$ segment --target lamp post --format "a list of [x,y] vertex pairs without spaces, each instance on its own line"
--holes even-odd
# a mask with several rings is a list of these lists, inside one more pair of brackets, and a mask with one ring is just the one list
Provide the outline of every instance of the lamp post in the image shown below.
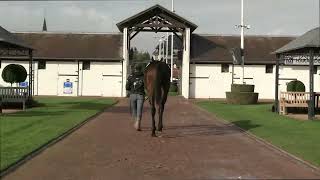
[[[174,46],[174,42],[173,38],[175,37],[173,37],[174,35],[172,31],[171,36],[171,59],[170,57],[171,61],[171,74],[170,78],[171,76],[170,80],[172,83],[173,79],[173,51],[174,47],[172,46]],[[172,12],[176,12],[174,10],[174,0],[172,0],[172,10],[171,8]]]
[[169,44],[168,40],[169,34],[167,31],[166,36],[166,54],[165,58],[166,60],[166,64],[168,64],[168,42]]
[[244,78],[245,80],[244,73],[244,60],[245,62],[244,53],[244,28],[249,29],[250,29],[250,25],[244,25],[244,0],[241,0],[241,23],[240,25],[236,25],[236,27],[241,28],[241,50],[242,64],[241,62],[242,70],[242,74],[241,81],[242,79],[242,84],[244,84]]

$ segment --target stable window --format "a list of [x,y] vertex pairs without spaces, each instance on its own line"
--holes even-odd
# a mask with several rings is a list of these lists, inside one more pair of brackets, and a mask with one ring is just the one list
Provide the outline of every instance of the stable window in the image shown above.
[[221,64],[221,72],[224,73],[228,73],[229,71],[229,64]]
[[318,68],[317,67],[319,66],[314,66],[313,73],[316,74],[317,74],[317,70]]
[[83,61],[82,68],[84,70],[90,70],[90,61]]
[[273,65],[266,65],[265,69],[265,73],[273,73]]
[[39,61],[38,64],[38,69],[46,69],[46,61]]

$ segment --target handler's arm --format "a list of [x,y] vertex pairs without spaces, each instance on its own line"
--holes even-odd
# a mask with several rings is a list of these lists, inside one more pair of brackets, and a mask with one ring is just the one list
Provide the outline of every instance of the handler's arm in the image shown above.
[[126,90],[129,91],[132,84],[132,76],[130,75],[127,80],[126,85]]

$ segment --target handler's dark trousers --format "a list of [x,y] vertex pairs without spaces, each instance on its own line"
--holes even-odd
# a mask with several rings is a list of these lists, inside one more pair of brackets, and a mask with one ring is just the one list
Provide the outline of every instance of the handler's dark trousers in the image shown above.
[[140,120],[141,120],[143,107],[144,101],[144,96],[139,94],[131,94],[130,96],[130,100],[131,112],[132,116],[134,119],[135,120],[139,119]]

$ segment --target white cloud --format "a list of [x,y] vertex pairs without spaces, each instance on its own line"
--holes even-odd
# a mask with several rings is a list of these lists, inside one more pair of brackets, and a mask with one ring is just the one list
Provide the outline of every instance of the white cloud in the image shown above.
[[[170,9],[171,4],[171,0],[153,0],[137,1],[133,0],[131,1],[72,1],[68,2],[64,1],[38,1],[18,2],[0,1],[0,24],[9,30],[20,31],[41,31],[44,13],[46,9],[46,18],[49,31],[90,32],[119,32],[115,24],[157,3]],[[312,28],[319,25],[319,13],[317,0],[310,0],[306,1],[300,0],[245,0],[245,9],[246,23],[252,25],[251,29],[246,31],[246,34],[292,35],[302,34]],[[240,34],[240,30],[233,27],[240,22],[240,1],[236,0],[230,0],[226,1],[218,0],[175,0],[176,13],[182,16],[198,25],[196,32],[208,34]],[[137,46],[148,49],[153,47],[155,43],[154,34],[143,33],[134,39]]]
[[285,30],[282,28],[278,28],[273,30],[269,33],[266,34],[268,35],[281,35],[285,34]]
[[74,17],[79,17],[83,15],[83,10],[80,8],[76,6],[72,5],[73,6],[68,6],[64,7],[61,9],[61,13],[67,17],[69,16]]
[[[97,8],[89,7],[81,7],[73,4],[73,5],[65,7],[62,7],[60,11],[61,12],[59,16],[64,17],[66,17],[60,20],[61,25],[62,24],[68,24],[68,25],[67,29],[73,31],[70,29],[77,29],[77,31],[81,31],[100,32],[105,32],[110,31],[111,28],[112,30],[113,23],[114,23],[111,16],[105,12],[101,11],[100,12]],[[66,28],[65,26],[63,27],[55,27],[58,28]],[[69,21],[71,23],[65,23],[65,21]]]

